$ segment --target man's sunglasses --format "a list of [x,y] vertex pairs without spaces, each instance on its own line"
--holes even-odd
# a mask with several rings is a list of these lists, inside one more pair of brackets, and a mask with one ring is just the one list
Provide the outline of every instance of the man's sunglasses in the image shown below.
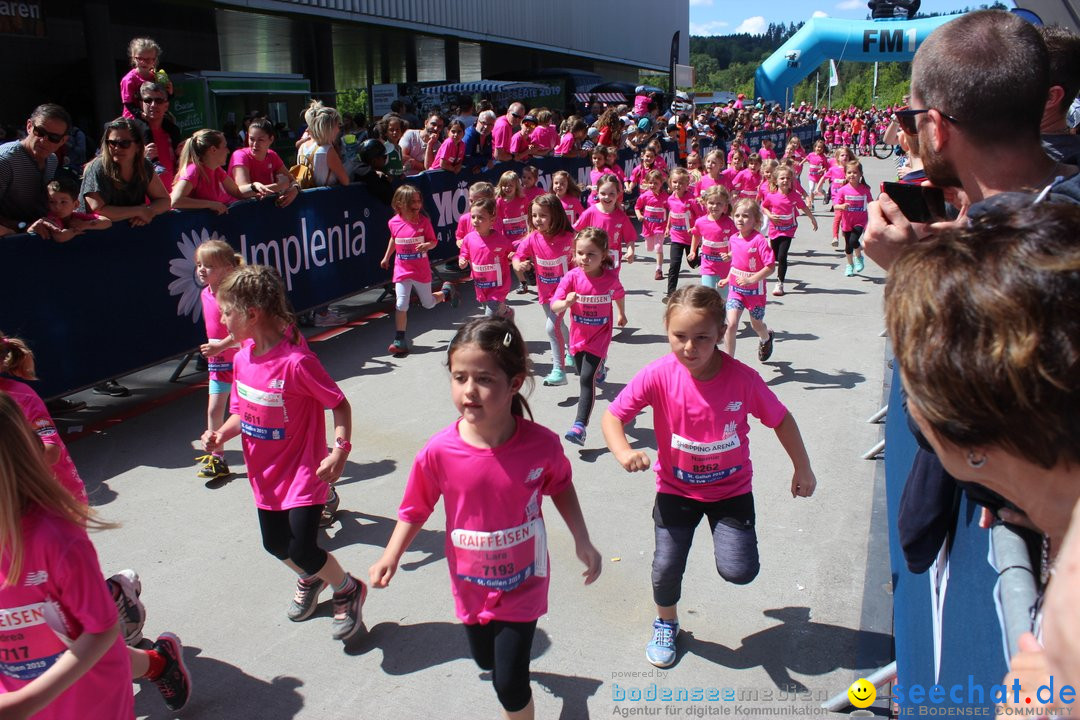
[[[927,113],[933,108],[926,108],[922,109],[910,109],[898,110],[894,114],[901,129],[907,134],[913,136],[917,134],[916,117],[920,114]],[[959,123],[958,119],[939,110],[939,113],[946,119],[954,123]]]
[[168,104],[169,101],[168,98],[154,97],[142,97],[142,102],[149,104],[154,104],[158,105],[163,104]]
[[53,133],[48,131],[43,127],[34,125],[36,126],[32,126],[32,131],[35,136],[41,138],[45,138],[52,143],[60,143],[66,135],[66,133]]
[[130,139],[110,139],[112,138],[106,140],[106,144],[110,147],[115,148],[127,149],[127,148],[131,147],[134,141]]

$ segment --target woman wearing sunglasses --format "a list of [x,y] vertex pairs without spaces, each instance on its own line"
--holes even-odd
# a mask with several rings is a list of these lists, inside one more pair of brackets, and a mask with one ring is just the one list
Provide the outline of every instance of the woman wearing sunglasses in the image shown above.
[[104,216],[115,222],[126,220],[134,227],[147,225],[154,217],[168,211],[171,207],[169,195],[150,161],[145,158],[142,136],[132,119],[120,117],[106,125],[99,155],[86,167],[80,192],[81,202],[80,210]]

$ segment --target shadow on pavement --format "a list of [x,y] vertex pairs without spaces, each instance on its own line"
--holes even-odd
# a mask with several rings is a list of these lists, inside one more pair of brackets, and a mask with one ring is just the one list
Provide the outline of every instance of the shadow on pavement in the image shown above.
[[[380,668],[389,675],[400,676],[419,672],[435,666],[461,659],[472,660],[462,623],[430,622],[407,625],[394,622],[383,622],[372,627],[351,647],[346,647],[346,653],[352,655],[363,655],[375,649],[381,649],[383,656]],[[531,656],[533,661],[543,655],[551,646],[550,637],[538,627],[534,636]]]
[[[335,525],[331,526],[320,540],[320,546],[328,552],[351,546],[360,544],[373,546],[381,551],[388,543],[397,522],[396,518],[367,514],[342,507],[337,513]],[[419,560],[411,560],[400,563],[400,570],[411,571],[440,560],[445,556],[445,531],[422,529],[411,544],[406,555],[417,552],[426,553],[426,557]]]
[[769,362],[765,364],[772,368],[777,376],[767,380],[766,385],[775,386],[792,382],[804,384],[804,389],[810,390],[823,389],[850,389],[865,381],[865,376],[858,372],[842,371],[832,374],[809,368],[794,368],[791,362],[783,361],[779,362]]

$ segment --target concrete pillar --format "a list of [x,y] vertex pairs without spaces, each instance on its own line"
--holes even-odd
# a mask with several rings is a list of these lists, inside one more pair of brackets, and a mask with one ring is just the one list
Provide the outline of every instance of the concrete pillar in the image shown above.
[[104,124],[121,115],[122,109],[119,91],[119,79],[116,75],[114,61],[117,50],[112,44],[112,29],[109,7],[105,2],[85,2],[83,6],[83,21],[88,63],[88,73],[92,87],[94,127],[85,128],[89,143],[97,144],[100,140],[100,129]]

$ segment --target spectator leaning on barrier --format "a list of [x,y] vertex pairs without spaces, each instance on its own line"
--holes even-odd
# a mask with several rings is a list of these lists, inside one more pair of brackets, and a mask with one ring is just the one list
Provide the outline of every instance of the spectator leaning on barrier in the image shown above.
[[433,111],[428,116],[422,128],[406,130],[398,143],[402,154],[402,159],[406,175],[414,175],[429,169],[440,144],[445,121],[439,112]]
[[514,134],[520,127],[525,114],[525,106],[519,102],[514,102],[509,107],[505,115],[501,116],[495,121],[492,131],[492,139],[493,157],[496,162],[506,162],[512,160],[511,142]]
[[319,187],[349,184],[349,176],[345,169],[343,162],[334,145],[341,131],[341,116],[335,108],[326,106],[314,99],[305,113],[310,139],[298,148],[298,164],[302,161],[310,162],[313,172],[315,185]]
[[491,132],[496,119],[495,113],[490,110],[484,110],[477,116],[474,126],[467,128],[464,136],[465,148],[465,154],[464,167],[473,174],[479,173],[491,167],[493,161],[492,150]]
[[0,145],[0,236],[25,231],[25,226],[48,214],[48,205],[46,187],[53,178],[59,163],[55,153],[66,141],[72,119],[60,105],[44,104],[34,109],[26,124],[27,135],[23,140],[10,142]]
[[80,191],[81,211],[96,213],[116,222],[126,219],[133,226],[145,225],[171,208],[169,196],[151,163],[145,158],[142,137],[133,119],[120,117],[106,125],[99,154],[86,168]]

